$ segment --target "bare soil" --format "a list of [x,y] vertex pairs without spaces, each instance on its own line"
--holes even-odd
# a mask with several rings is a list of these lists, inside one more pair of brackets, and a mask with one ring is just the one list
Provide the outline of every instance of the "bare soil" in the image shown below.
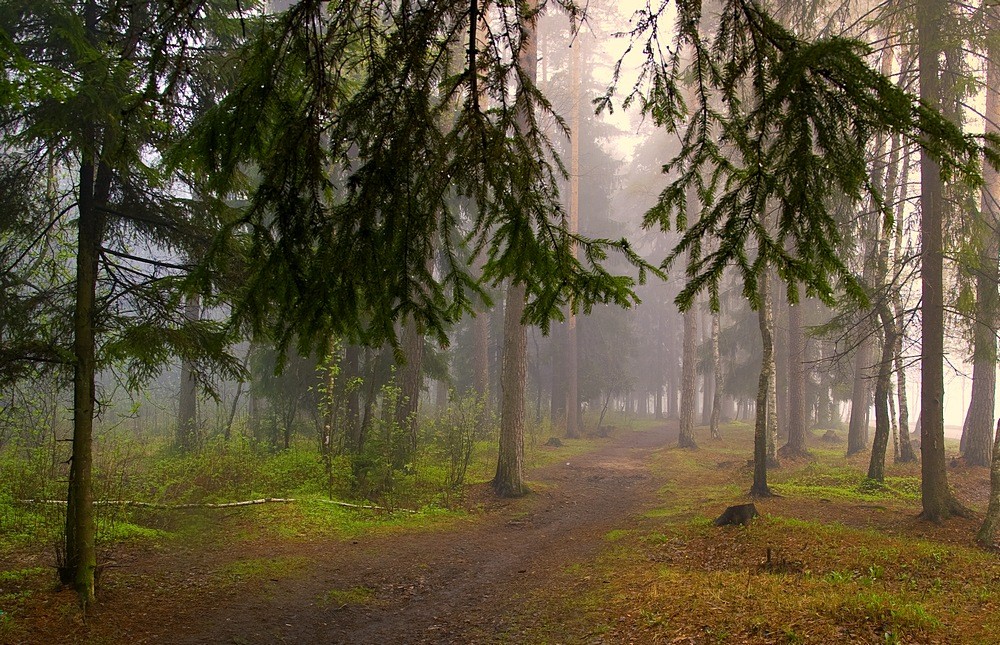
[[[653,507],[660,482],[648,467],[653,451],[677,441],[675,425],[642,432],[623,432],[596,451],[528,473],[533,492],[520,500],[498,501],[484,487],[472,492],[476,515],[439,529],[399,532],[348,540],[297,541],[251,540],[234,548],[223,541],[187,548],[161,547],[117,553],[115,566],[105,573],[100,606],[84,621],[74,609],[70,591],[36,593],[27,618],[32,634],[27,643],[231,643],[235,644],[308,643],[392,644],[399,643],[506,643],[530,640],[523,627],[552,617],[538,602],[552,585],[562,585],[606,546],[609,531],[630,526],[644,510]],[[290,566],[247,584],[219,584],[218,572],[228,564],[250,558],[273,558]]]

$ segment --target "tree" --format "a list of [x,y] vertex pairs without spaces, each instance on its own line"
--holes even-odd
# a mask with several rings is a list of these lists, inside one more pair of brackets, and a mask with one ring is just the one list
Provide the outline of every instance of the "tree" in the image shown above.
[[[171,356],[218,361],[230,375],[239,375],[238,363],[223,351],[228,338],[213,321],[186,321],[179,315],[180,283],[191,266],[169,260],[169,254],[186,255],[205,247],[225,206],[220,201],[183,199],[170,191],[170,185],[194,187],[156,162],[196,110],[186,100],[216,60],[204,45],[211,29],[220,51],[233,41],[217,28],[226,24],[234,7],[230,2],[206,2],[196,7],[168,2],[129,4],[96,0],[7,3],[0,13],[0,24],[6,41],[5,75],[26,78],[34,89],[18,98],[23,104],[13,105],[5,94],[4,133],[27,158],[47,159],[73,182],[59,211],[77,216],[74,244],[75,277],[71,299],[73,387],[73,435],[68,488],[65,547],[59,569],[61,580],[75,588],[84,609],[94,601],[96,560],[92,480],[96,374],[104,365],[117,364],[128,375],[131,387],[158,372]],[[35,213],[38,231],[50,230],[59,220]],[[207,273],[196,287],[211,292],[214,281]]]
[[[998,258],[1000,254],[1000,209],[997,202],[1000,197],[1000,174],[990,163],[984,166],[984,184],[981,190],[980,215],[975,219],[978,238],[975,277],[976,303],[973,323],[973,374],[971,398],[963,429],[961,444],[963,456],[970,465],[987,466],[992,462],[990,432],[993,427],[996,385],[998,317],[1000,308]],[[985,130],[988,136],[1000,134],[1000,88],[1000,48],[991,36],[987,46]],[[1000,25],[996,7],[984,9],[988,12],[987,23],[993,30]]]
[[[922,518],[938,523],[956,513],[964,514],[964,510],[953,497],[948,486],[944,449],[944,368],[943,227],[944,200],[941,168],[930,151],[923,149],[920,158],[921,188],[920,204],[921,212],[920,236],[921,242],[921,435],[921,478]],[[947,17],[947,3],[943,0],[920,0],[917,6],[918,49],[920,97],[929,106],[936,108],[941,105],[940,84],[941,24]]]
[[698,321],[696,308],[691,307],[683,315],[684,326],[683,341],[681,401],[680,406],[680,421],[679,444],[680,448],[698,448],[694,436],[694,425],[696,398],[697,367],[696,348],[698,329]]
[[807,454],[806,441],[805,386],[807,376],[805,366],[805,337],[802,320],[802,306],[790,303],[788,307],[789,369],[789,398],[788,439],[780,452],[785,456],[802,456]]
[[762,358],[756,398],[757,409],[755,422],[754,443],[754,474],[750,494],[755,497],[768,497],[772,495],[767,482],[767,471],[769,464],[769,452],[771,416],[771,386],[775,366],[774,361],[771,304],[769,285],[769,281],[766,277],[759,281],[759,295],[758,318],[762,344]]
[[[504,343],[501,379],[501,423],[497,469],[492,484],[494,491],[501,497],[513,497],[525,494],[527,489],[524,483],[523,444],[525,417],[525,386],[527,351],[527,334],[523,321],[526,292],[525,285],[513,280],[508,288],[504,318]],[[537,67],[537,45],[536,41],[537,1],[529,0],[523,14],[519,12],[518,19],[522,26],[522,35],[516,52],[527,82],[534,83]],[[518,87],[519,102],[522,114],[517,123],[518,130],[523,133],[530,126],[526,111],[532,109],[524,99],[526,89],[523,82]]]

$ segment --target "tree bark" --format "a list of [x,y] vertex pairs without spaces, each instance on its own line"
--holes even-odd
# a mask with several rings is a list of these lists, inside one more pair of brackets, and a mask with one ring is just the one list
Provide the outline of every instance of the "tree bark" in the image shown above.
[[[184,358],[181,362],[180,383],[178,402],[178,418],[176,440],[177,447],[183,451],[188,451],[194,448],[198,442],[197,409],[197,386],[194,365],[188,360]],[[186,321],[193,322],[200,319],[200,298],[196,295],[188,295],[185,300],[184,317]]]
[[789,303],[788,310],[789,335],[788,354],[789,376],[789,393],[788,439],[781,452],[790,456],[800,456],[806,454],[805,383],[806,379],[805,358],[805,338],[802,325],[801,306]]
[[[573,95],[573,103],[570,116],[570,200],[568,212],[568,228],[571,233],[579,233],[580,151],[581,112],[580,71],[580,46],[571,47],[571,91]],[[568,308],[566,348],[565,358],[566,364],[566,421],[565,436],[574,439],[580,435],[579,419],[578,366],[578,347],[577,318],[573,310]],[[575,258],[579,252],[574,243],[572,251]]]
[[[976,277],[976,291],[977,295],[974,336],[973,378],[970,404],[963,428],[961,447],[966,463],[977,466],[990,466],[992,442],[990,432],[993,427],[996,387],[997,351],[997,319],[1000,302],[998,266],[998,255],[1000,251],[1000,214],[996,200],[1000,198],[1000,174],[987,162],[983,169],[984,184],[981,197],[981,224],[976,230],[988,241],[980,247]],[[991,39],[987,61],[986,106],[986,134],[997,134],[1000,129],[1000,64],[995,57],[1000,55],[1000,47],[993,45]],[[991,26],[1000,26],[996,7],[989,7]]]
[[762,361],[758,384],[754,439],[754,475],[750,495],[756,497],[768,497],[772,495],[767,483],[768,455],[768,402],[774,367],[772,327],[769,313],[771,305],[768,281],[766,273],[759,280],[760,306],[757,312],[762,343]]
[[711,317],[711,341],[712,363],[714,378],[713,397],[711,415],[709,422],[710,434],[713,439],[722,439],[719,429],[722,403],[722,389],[723,380],[722,363],[720,355],[719,339],[720,333],[720,316],[719,312],[712,312]]
[[1000,420],[998,420],[994,440],[990,473],[991,489],[990,497],[987,511],[982,525],[977,534],[977,542],[984,546],[992,546],[997,526],[1000,521]]
[[871,361],[871,339],[867,337],[859,343],[856,351],[849,427],[848,432],[847,457],[863,451],[867,448],[868,440],[868,430],[867,426],[869,402],[867,374]]
[[497,471],[492,483],[493,489],[499,496],[508,497],[520,496],[527,492],[523,476],[523,445],[525,414],[525,401],[526,349],[527,345],[526,330],[521,323],[525,301],[525,286],[520,284],[512,284],[508,289],[504,321],[504,343],[501,382],[501,422]]
[[696,343],[698,331],[698,321],[696,309],[693,306],[683,313],[683,328],[682,381],[680,414],[679,447],[697,449],[694,434],[694,420],[695,414],[697,369],[695,364],[696,360]]
[[[944,425],[943,412],[944,378],[943,227],[944,199],[939,165],[926,150],[922,150],[920,158],[921,180],[921,291],[922,305],[921,328],[921,475],[922,519],[938,522],[948,518],[960,509],[948,486],[944,447]],[[941,47],[940,27],[947,17],[947,4],[942,0],[919,0],[916,7],[918,34],[918,51],[920,98],[931,107],[940,108],[939,74]]]
[[[896,377],[896,398],[898,410],[899,463],[915,462],[917,458],[910,438],[909,417],[909,409],[907,395],[907,382],[903,357],[903,344],[905,325],[905,314],[899,289],[890,291],[895,323],[894,365]],[[904,206],[907,199],[908,182],[900,180],[900,192],[896,212],[893,251],[893,264],[898,267],[903,251],[903,226]],[[906,149],[901,168],[901,176],[905,177],[908,171],[910,160],[910,148]]]
[[396,456],[396,467],[401,466],[413,457],[417,447],[418,421],[417,417],[422,384],[424,338],[415,321],[410,319],[404,323],[401,344],[405,362],[401,367],[399,374],[400,395],[396,403],[395,420],[397,426],[406,433],[407,440],[404,451]]
[[[511,283],[508,289],[504,318],[504,344],[501,380],[501,423],[497,471],[492,483],[493,490],[501,497],[519,496],[528,492],[524,482],[523,448],[525,417],[525,386],[527,351],[527,334],[521,320],[524,312],[526,293],[525,284]],[[528,0],[521,6],[519,17],[524,39],[518,54],[518,61],[524,73],[532,83],[536,79],[537,61],[536,25],[538,0]],[[518,126],[522,133],[527,130],[527,115],[522,113],[518,119]]]
[[881,355],[875,387],[874,403],[875,407],[876,427],[867,478],[880,482],[884,481],[884,465],[890,430],[888,400],[890,396],[890,379],[893,367],[893,356],[895,344],[895,321],[887,306],[883,301],[878,307],[878,314],[881,320],[883,329],[883,341]]
[[[98,266],[104,226],[103,207],[109,198],[112,175],[110,167],[99,160],[93,151],[85,151],[80,166],[79,181],[77,261],[73,323],[74,327],[73,436],[67,499],[65,558],[59,573],[63,584],[72,584],[77,593],[81,605],[85,610],[95,601],[96,543],[96,524],[93,502],[93,433],[95,406],[97,288]],[[97,27],[97,10],[95,2],[87,2],[85,17],[88,32],[93,36]]]

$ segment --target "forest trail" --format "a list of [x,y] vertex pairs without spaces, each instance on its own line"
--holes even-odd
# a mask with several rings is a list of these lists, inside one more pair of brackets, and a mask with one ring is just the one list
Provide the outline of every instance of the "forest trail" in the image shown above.
[[[159,613],[150,633],[130,639],[132,643],[347,643],[353,644],[518,642],[524,640],[510,617],[518,616],[518,624],[531,624],[531,617],[538,609],[530,600],[549,586],[565,583],[566,570],[598,555],[610,530],[629,526],[630,517],[647,509],[658,484],[648,468],[653,451],[677,440],[673,426],[640,432],[625,431],[599,450],[530,472],[528,478],[535,491],[528,497],[495,507],[475,520],[431,531],[310,544],[278,543],[273,557],[307,557],[309,563],[297,574],[268,581],[254,591],[197,607],[180,607],[168,614]],[[343,603],[330,591],[363,589],[370,596],[360,603]]]

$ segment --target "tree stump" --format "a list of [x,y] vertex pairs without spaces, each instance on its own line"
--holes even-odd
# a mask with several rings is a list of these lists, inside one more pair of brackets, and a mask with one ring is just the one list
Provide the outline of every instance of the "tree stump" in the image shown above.
[[755,517],[759,515],[753,503],[729,506],[714,522],[715,526],[737,525],[746,526]]

